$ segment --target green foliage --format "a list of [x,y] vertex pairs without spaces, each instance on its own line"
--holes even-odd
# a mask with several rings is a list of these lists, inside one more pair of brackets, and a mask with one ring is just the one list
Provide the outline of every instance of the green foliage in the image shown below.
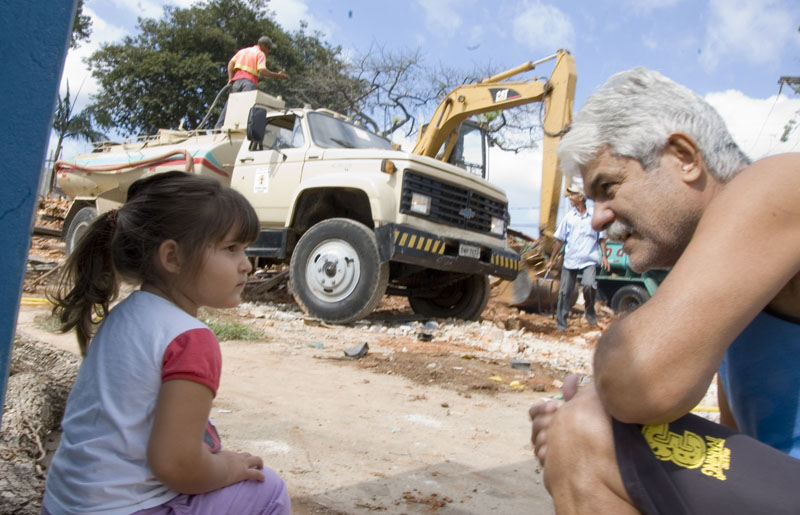
[[[277,45],[268,56],[267,67],[272,71],[285,70],[292,78],[288,81],[261,78],[259,87],[273,95],[281,95],[289,106],[306,103],[335,108],[341,105],[323,81],[314,81],[318,69],[332,70],[345,81],[344,65],[338,58],[339,50],[320,40],[320,34],[305,34],[305,27],[293,33],[286,32],[272,19],[265,0],[207,0],[186,8],[167,6],[161,19],[139,19],[138,35],[126,37],[119,43],[105,45],[88,60],[102,91],[92,99],[91,112],[102,128],[115,128],[124,135],[153,134],[160,128],[178,127],[182,122],[187,129],[197,128],[217,95],[227,82],[226,64],[238,49],[254,45],[260,35],[268,35]],[[222,98],[215,110],[219,112],[225,102]]]
[[223,321],[215,319],[205,319],[203,321],[214,333],[220,341],[243,340],[261,340],[265,339],[265,335],[262,331],[236,323]]
[[91,34],[91,18],[83,13],[83,6],[84,0],[78,0],[76,12],[70,37],[70,48],[77,48],[81,41],[88,41]]
[[[85,110],[77,114],[73,114],[74,104],[71,99],[69,83],[67,82],[65,96],[57,98],[57,104],[53,121],[53,129],[56,133],[59,139],[58,151],[60,148],[60,143],[67,138],[73,138],[82,139],[86,141],[95,141],[103,138],[105,134],[94,129],[90,114]],[[56,156],[57,158],[59,153],[57,150]]]

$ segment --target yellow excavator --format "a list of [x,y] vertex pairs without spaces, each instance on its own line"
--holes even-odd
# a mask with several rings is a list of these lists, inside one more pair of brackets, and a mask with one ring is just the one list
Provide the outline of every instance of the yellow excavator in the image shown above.
[[[563,49],[548,57],[526,63],[475,83],[461,86],[450,92],[439,104],[431,120],[421,131],[413,153],[432,157],[463,166],[464,162],[453,150],[463,146],[465,134],[476,129],[476,124],[467,120],[474,115],[511,108],[534,102],[542,102],[544,110],[542,119],[543,141],[542,181],[539,226],[539,238],[533,241],[534,245],[523,253],[523,267],[515,281],[501,286],[497,296],[507,304],[531,310],[546,311],[553,308],[557,298],[558,282],[545,276],[546,257],[552,249],[561,192],[562,178],[555,152],[561,138],[571,124],[577,75],[573,55]],[[510,81],[506,80],[553,59],[555,64],[549,78],[545,80]],[[482,176],[486,176],[485,144],[482,148]],[[473,161],[471,168],[480,168],[480,164]],[[510,229],[511,234],[523,235]]]

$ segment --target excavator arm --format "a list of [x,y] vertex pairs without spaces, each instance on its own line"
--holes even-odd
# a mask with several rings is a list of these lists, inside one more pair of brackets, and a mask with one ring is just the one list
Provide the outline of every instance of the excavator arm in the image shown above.
[[[461,86],[450,92],[439,104],[431,120],[423,130],[412,153],[441,159],[447,162],[456,140],[452,135],[457,134],[460,124],[472,115],[501,110],[539,101],[544,103],[543,130],[544,134],[540,215],[540,233],[551,239],[555,229],[562,175],[558,167],[555,151],[559,141],[571,122],[577,75],[573,56],[563,48],[551,56],[534,62],[528,62],[473,84]],[[509,78],[530,70],[543,63],[555,59],[556,63],[548,80],[504,81]],[[447,140],[447,145],[440,154],[440,150]]]

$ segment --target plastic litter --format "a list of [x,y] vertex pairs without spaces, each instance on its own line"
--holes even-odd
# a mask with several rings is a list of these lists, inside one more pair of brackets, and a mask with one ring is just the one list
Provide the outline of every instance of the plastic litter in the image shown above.
[[510,364],[511,368],[521,370],[530,370],[531,364],[530,360],[524,359],[511,359]]
[[365,343],[350,347],[344,350],[345,356],[356,359],[360,358],[367,354],[369,347],[367,343]]

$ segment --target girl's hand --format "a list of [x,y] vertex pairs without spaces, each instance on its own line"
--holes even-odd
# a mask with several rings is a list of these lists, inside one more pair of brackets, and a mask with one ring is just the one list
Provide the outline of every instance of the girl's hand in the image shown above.
[[236,452],[222,450],[216,455],[225,460],[229,468],[232,477],[236,478],[234,482],[249,480],[264,481],[264,476],[261,470],[263,467],[263,462],[261,458],[245,452],[240,453]]
[[163,382],[159,392],[147,453],[148,464],[155,477],[171,489],[184,494],[197,494],[215,490],[242,481],[252,479],[263,482],[264,475],[259,469],[264,466],[261,458],[245,453],[226,451],[212,453],[202,444],[214,394],[208,387],[196,382],[176,379]]

